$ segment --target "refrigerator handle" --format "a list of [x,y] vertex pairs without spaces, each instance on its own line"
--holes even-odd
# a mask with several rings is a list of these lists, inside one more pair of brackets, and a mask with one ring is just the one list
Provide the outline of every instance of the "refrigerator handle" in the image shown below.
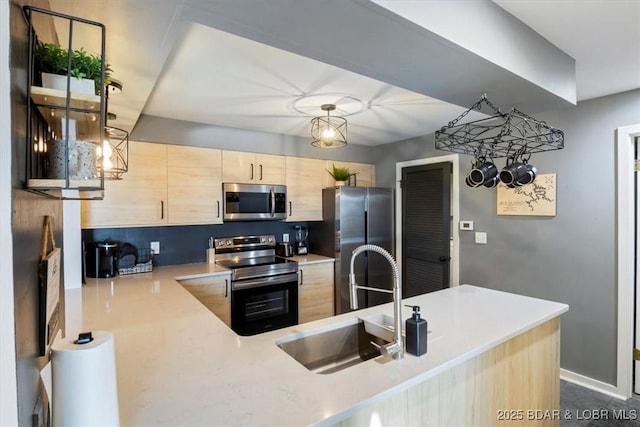
[[341,234],[340,230],[337,230],[335,233],[335,253],[338,254],[341,252]]

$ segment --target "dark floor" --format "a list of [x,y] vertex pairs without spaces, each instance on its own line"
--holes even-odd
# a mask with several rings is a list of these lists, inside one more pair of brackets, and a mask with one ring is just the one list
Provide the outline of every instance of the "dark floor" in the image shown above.
[[560,427],[640,427],[640,398],[634,396],[626,402],[571,383],[561,380],[560,399]]

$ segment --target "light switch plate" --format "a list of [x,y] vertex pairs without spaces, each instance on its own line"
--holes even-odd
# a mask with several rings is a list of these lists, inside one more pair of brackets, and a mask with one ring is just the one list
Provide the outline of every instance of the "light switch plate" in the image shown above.
[[285,242],[289,242],[289,234],[287,233],[283,233],[282,237],[282,241]]
[[151,242],[150,245],[151,253],[154,254],[159,254],[160,252],[160,242],[156,241],[155,242]]
[[474,222],[472,221],[462,221],[462,219],[459,223],[459,229],[461,230],[470,231],[474,230]]
[[475,232],[475,243],[478,244],[487,244],[487,233],[485,232]]

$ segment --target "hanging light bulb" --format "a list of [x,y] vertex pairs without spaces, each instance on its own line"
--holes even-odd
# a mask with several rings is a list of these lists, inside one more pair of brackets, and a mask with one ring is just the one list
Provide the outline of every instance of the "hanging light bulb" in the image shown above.
[[326,141],[330,140],[332,141],[335,137],[335,131],[328,123],[328,125],[324,130],[322,133],[322,138]]
[[104,140],[103,143],[102,154],[103,154],[102,158],[102,162],[103,170],[105,171],[109,171],[113,167],[113,163],[111,158],[113,153],[113,151],[110,144],[108,140]]
[[312,141],[311,145],[320,148],[333,148],[345,146],[347,143],[346,137],[347,127],[347,122],[344,118],[335,116],[331,117],[329,113],[337,108],[334,104],[323,104],[321,107],[322,110],[327,112],[327,116],[316,117],[311,120],[312,128],[311,126]]

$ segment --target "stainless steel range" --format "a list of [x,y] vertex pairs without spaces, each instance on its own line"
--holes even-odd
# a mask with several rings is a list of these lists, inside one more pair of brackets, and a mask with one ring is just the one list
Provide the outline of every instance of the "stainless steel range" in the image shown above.
[[298,324],[298,265],[296,261],[276,256],[275,251],[276,241],[274,235],[261,235],[259,236],[243,236],[215,239],[214,243],[216,263],[231,270],[231,297],[232,313],[231,326],[236,333],[247,336]]

